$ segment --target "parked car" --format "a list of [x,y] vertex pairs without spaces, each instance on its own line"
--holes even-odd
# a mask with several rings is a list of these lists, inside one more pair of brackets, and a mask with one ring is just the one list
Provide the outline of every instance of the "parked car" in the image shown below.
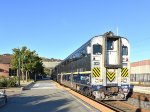
[[7,102],[7,96],[5,92],[5,89],[4,91],[0,91],[0,107],[6,104]]

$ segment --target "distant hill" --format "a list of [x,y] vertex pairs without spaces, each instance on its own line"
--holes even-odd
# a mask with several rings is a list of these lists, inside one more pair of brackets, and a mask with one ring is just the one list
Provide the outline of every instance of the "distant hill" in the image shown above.
[[60,59],[51,58],[49,59],[50,58],[41,57],[44,62],[59,62],[63,60]]
[[7,53],[5,54],[0,54],[0,56],[12,56],[12,54]]
[[[45,62],[61,62],[63,60],[59,59],[52,58],[48,59],[50,58],[41,57],[44,63]],[[12,54],[7,54],[9,53],[5,54],[0,54],[0,58],[5,57],[7,57],[11,59]]]

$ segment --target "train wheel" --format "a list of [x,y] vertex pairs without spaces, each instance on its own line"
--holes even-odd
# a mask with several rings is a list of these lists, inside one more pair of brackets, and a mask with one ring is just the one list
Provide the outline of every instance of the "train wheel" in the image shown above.
[[105,92],[101,92],[100,95],[101,100],[104,100],[106,97],[107,96],[103,93]]
[[125,94],[121,93],[123,94],[119,94],[119,96],[122,100],[123,99],[125,98]]

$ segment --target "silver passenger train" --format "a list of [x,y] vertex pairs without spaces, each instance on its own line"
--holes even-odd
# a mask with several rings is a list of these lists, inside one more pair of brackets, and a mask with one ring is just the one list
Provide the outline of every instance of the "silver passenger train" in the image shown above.
[[128,95],[130,86],[130,77],[129,73],[130,65],[129,59],[130,55],[130,45],[127,39],[123,37],[114,35],[113,32],[109,31],[111,32],[106,32],[104,35],[96,36],[91,39],[70,55],[58,65],[53,69],[52,74],[53,79],[56,80],[61,84],[71,88],[85,95],[94,97],[95,99],[102,100],[126,100],[126,96]]

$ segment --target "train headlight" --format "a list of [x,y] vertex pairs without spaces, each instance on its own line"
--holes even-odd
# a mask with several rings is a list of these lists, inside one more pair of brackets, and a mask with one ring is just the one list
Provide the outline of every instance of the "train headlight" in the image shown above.
[[127,79],[126,78],[122,78],[122,80],[120,80],[124,83],[127,83]]
[[103,79],[99,79],[99,82],[103,82]]
[[103,79],[95,79],[95,83],[99,83],[103,81]]

